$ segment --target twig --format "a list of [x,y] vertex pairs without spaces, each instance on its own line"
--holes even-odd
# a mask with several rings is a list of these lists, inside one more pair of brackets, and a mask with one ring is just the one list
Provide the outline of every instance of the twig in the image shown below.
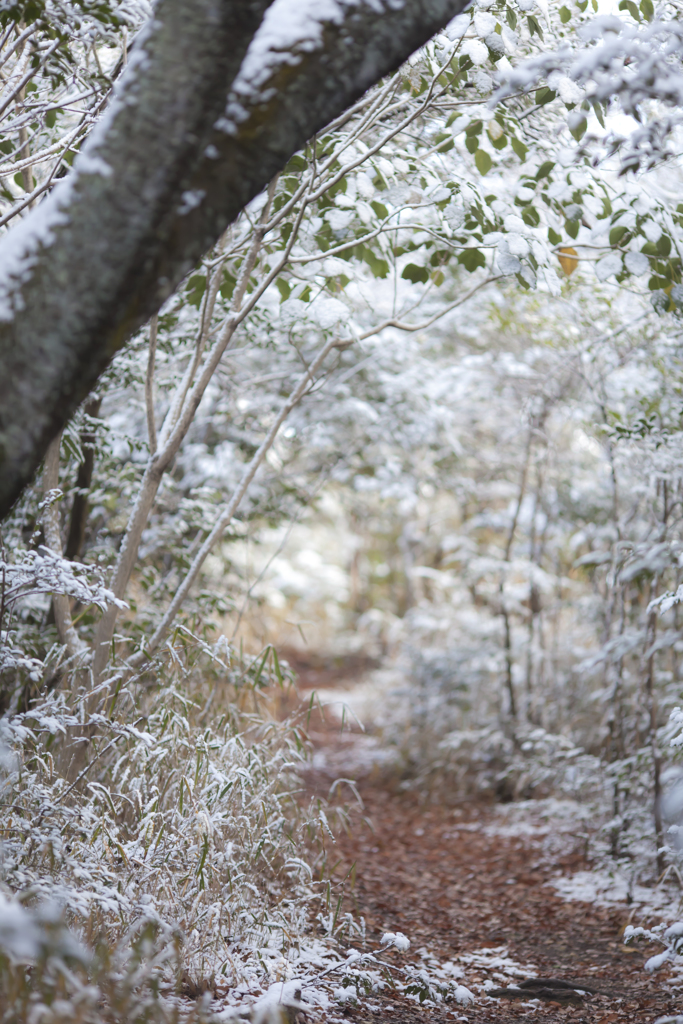
[[129,660],[129,665],[136,665],[152,655],[165,635],[191,588],[206,558],[232,519],[263,460],[275,441],[281,427],[291,411],[299,402],[309,388],[329,352],[352,343],[330,340],[321,350],[278,415],[265,438],[246,469],[239,486],[197,553],[185,577],[176,592],[160,624],[147,645]]
[[150,325],[149,352],[147,370],[145,381],[145,395],[147,418],[149,452],[152,457],[157,451],[157,440],[155,420],[153,387],[158,330],[158,313],[151,318]]

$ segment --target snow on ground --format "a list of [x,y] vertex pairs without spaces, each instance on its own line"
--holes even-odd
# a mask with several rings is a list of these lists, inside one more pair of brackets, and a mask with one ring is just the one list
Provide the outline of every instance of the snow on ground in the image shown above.
[[[458,962],[475,969],[491,972],[494,980],[498,982],[506,982],[513,978],[536,977],[537,971],[535,964],[522,964],[510,957],[506,945],[498,947],[485,947],[468,954],[462,954],[457,957]],[[485,981],[484,988],[495,987],[493,981]]]
[[517,801],[513,803],[498,805],[495,810],[500,822],[487,825],[487,834],[510,837],[547,834],[553,832],[573,832],[578,825],[586,825],[593,815],[593,810],[588,806],[572,799],[560,799],[552,797],[544,799]]
[[663,887],[648,887],[635,883],[628,873],[617,869],[609,870],[594,869],[589,871],[580,871],[568,876],[560,876],[549,883],[565,900],[582,901],[605,907],[630,907],[641,916],[655,915],[665,921],[678,920],[681,912],[681,896],[680,889],[676,894]]
[[[373,769],[390,767],[396,757],[395,753],[382,746],[381,742],[376,736],[356,733],[340,733],[335,746],[318,746],[308,763],[313,770],[322,770],[331,775],[342,777],[362,775],[372,772]],[[316,733],[309,733],[314,744],[318,738]]]

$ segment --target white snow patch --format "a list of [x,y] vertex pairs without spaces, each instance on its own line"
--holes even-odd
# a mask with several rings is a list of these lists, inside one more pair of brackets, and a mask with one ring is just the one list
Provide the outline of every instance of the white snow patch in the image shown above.
[[534,964],[521,964],[508,955],[508,949],[505,945],[499,947],[485,947],[468,954],[461,954],[456,958],[459,962],[480,970],[485,970],[507,977],[536,977],[537,969]]
[[0,892],[0,949],[14,962],[31,962],[39,953],[41,948],[43,936],[40,930],[27,910],[14,900],[9,900]]
[[644,253],[640,252],[630,251],[625,255],[625,264],[628,271],[635,276],[642,276],[650,271],[650,260]]
[[463,47],[463,51],[472,61],[476,65],[481,65],[485,63],[488,58],[489,54],[487,46],[478,39],[469,39]]
[[235,125],[249,116],[240,100],[250,103],[259,99],[265,102],[271,94],[271,90],[262,90],[279,65],[295,66],[300,62],[302,53],[315,51],[322,44],[324,25],[330,23],[338,25],[343,22],[348,8],[358,6],[361,0],[276,0],[267,10],[260,26],[250,45],[232,89],[225,116],[219,120],[216,127],[230,134],[235,131]]
[[657,914],[668,920],[678,917],[678,908],[679,898],[663,888],[650,888],[633,882],[625,872],[601,870],[575,872],[572,876],[555,878],[547,884],[553,887],[564,900],[571,901],[581,901],[604,907],[628,907],[642,912]]
[[605,281],[610,277],[621,272],[622,268],[622,261],[621,256],[617,253],[611,253],[596,263],[595,268],[596,275],[600,281]]

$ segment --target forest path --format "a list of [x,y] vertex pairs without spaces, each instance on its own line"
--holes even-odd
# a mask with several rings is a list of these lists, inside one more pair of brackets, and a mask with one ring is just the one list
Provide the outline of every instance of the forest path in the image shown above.
[[[460,981],[477,996],[474,1006],[442,1005],[434,1009],[418,1007],[413,999],[387,991],[344,1009],[346,1020],[413,1024],[456,1020],[504,1024],[524,1018],[541,1022],[585,1022],[589,1024],[649,1024],[665,1014],[683,1010],[682,999],[674,999],[663,989],[663,971],[653,978],[643,970],[644,957],[660,950],[624,947],[620,937],[629,918],[629,907],[606,908],[561,899],[549,883],[552,878],[591,867],[585,860],[586,832],[549,832],[529,810],[508,820],[503,809],[477,803],[463,803],[457,807],[420,804],[414,795],[397,793],[371,765],[366,738],[324,730],[312,736],[317,752],[309,779],[310,791],[326,795],[333,780],[342,777],[356,779],[365,808],[352,811],[353,827],[349,835],[340,829],[329,861],[341,859],[334,876],[342,879],[355,863],[355,884],[347,907],[365,918],[369,948],[376,948],[384,931],[403,931],[412,942],[405,959],[417,962],[428,952],[442,963],[449,960],[464,970]],[[529,976],[584,981],[604,994],[588,995],[581,1006],[565,1005],[552,1001],[525,1003],[484,997],[485,982],[505,987]]]

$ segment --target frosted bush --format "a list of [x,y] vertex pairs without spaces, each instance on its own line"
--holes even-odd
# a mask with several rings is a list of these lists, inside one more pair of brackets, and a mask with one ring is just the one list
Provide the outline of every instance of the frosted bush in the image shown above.
[[[254,686],[260,658],[213,682],[221,694],[211,715],[210,691],[192,688],[192,673],[164,672],[168,680],[155,691],[124,686],[98,710],[88,713],[83,699],[60,690],[36,700],[27,710],[2,719],[4,752],[0,799],[2,819],[2,863],[0,871],[0,969],[6,973],[3,998],[8,1019],[17,1019],[39,996],[64,995],[79,1019],[89,1020],[98,1004],[125,1005],[132,1018],[153,1002],[165,1014],[176,997],[218,993],[263,976],[263,954],[289,953],[310,930],[315,852],[308,839],[320,833],[320,812],[303,813],[296,802],[297,772],[306,750],[296,723],[278,723],[258,710],[259,692],[268,677],[263,672]],[[37,985],[29,984],[21,964],[39,964]]]

